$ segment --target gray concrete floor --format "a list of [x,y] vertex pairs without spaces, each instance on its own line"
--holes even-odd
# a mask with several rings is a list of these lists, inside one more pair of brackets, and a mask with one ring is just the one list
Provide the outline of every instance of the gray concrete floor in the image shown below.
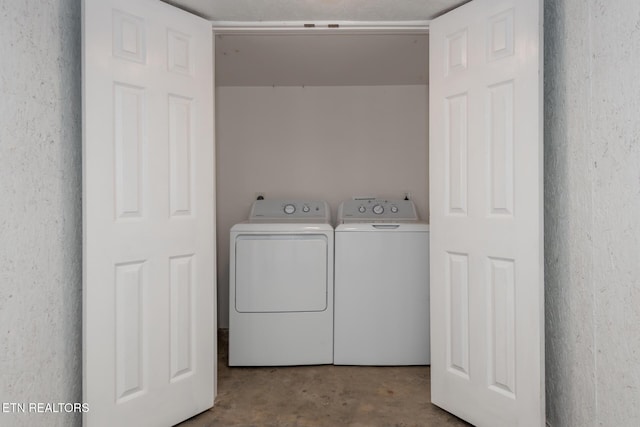
[[289,427],[392,426],[397,427],[420,426],[468,426],[470,425],[430,403],[430,367],[359,367],[324,365],[319,366],[246,368],[228,367],[228,336],[225,331],[219,334],[218,395],[213,408],[179,425],[183,427],[226,426]]

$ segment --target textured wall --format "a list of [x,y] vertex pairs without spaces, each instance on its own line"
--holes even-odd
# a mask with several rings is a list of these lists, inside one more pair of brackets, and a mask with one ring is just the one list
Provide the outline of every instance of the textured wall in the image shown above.
[[637,72],[640,62],[640,3],[634,1],[546,0],[545,8],[545,200],[547,395],[548,421],[551,426],[640,426],[640,332],[640,119],[640,82]]
[[228,286],[229,230],[233,224],[247,219],[250,206],[257,192],[264,192],[267,198],[315,198],[329,201],[334,222],[339,201],[356,196],[402,197],[405,192],[411,192],[422,219],[428,216],[427,87],[412,86],[269,87],[222,87],[217,89],[216,121],[217,145],[217,215],[219,327],[228,327]]
[[604,425],[640,425],[640,115],[640,82],[638,71],[640,64],[640,2],[630,0],[613,2],[602,0],[590,2],[593,37],[592,48],[592,109],[590,120],[593,180],[593,273],[595,302],[594,307],[596,322],[595,338],[597,351],[596,360],[596,374],[598,421]]
[[[81,402],[81,163],[80,0],[0,0],[0,398],[0,402]],[[66,414],[7,414],[0,411],[0,426],[67,426],[80,423],[80,417]]]

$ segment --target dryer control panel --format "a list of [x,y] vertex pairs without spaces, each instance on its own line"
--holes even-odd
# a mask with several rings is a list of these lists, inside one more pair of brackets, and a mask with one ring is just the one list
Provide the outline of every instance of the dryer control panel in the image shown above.
[[249,218],[249,222],[274,221],[313,222],[329,222],[330,218],[330,212],[328,204],[324,201],[310,200],[265,199],[263,200],[257,200],[253,203]]
[[355,199],[342,202],[338,211],[338,222],[373,222],[382,221],[386,222],[401,221],[417,221],[419,220],[414,203],[410,200],[402,200],[371,198],[364,198],[362,199]]

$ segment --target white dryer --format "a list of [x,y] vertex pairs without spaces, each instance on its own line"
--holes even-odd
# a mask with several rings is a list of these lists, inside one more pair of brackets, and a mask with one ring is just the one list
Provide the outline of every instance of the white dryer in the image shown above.
[[335,232],[335,296],[334,363],[340,365],[424,365],[430,363],[429,282],[429,225],[419,221],[414,202],[407,200],[354,199],[342,203],[339,208],[337,226]]
[[334,231],[330,223],[330,211],[327,202],[304,200],[258,200],[253,204],[248,221],[233,226],[230,233],[230,287],[229,366],[259,366],[329,364],[333,363],[333,273]]

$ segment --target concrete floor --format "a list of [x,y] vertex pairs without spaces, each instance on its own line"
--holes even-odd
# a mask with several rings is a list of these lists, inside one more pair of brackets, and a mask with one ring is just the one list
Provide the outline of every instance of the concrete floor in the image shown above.
[[470,425],[431,404],[430,399],[430,367],[353,367],[328,365],[296,367],[228,368],[228,342],[226,333],[221,333],[219,341],[218,392],[214,408],[184,422],[180,427],[229,426],[290,427],[393,426],[397,427],[420,426],[468,426]]

